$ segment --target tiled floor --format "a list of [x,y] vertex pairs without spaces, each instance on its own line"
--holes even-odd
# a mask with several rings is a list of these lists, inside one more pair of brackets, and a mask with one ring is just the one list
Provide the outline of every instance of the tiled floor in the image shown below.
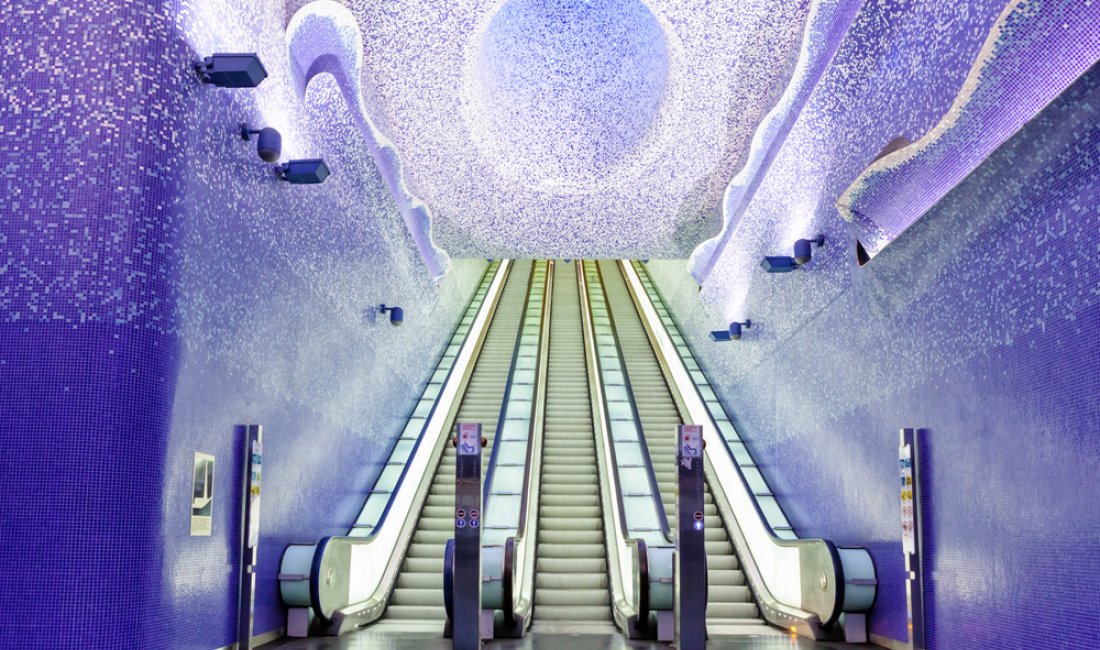
[[[263,650],[450,650],[452,641],[434,633],[414,632],[376,631],[369,628],[362,631],[336,638],[287,639],[263,646]],[[662,643],[626,640],[620,635],[567,635],[534,633],[517,640],[494,640],[485,645],[486,650],[664,650],[671,646]],[[714,638],[707,643],[707,650],[843,650],[873,647],[821,642],[783,635]]]

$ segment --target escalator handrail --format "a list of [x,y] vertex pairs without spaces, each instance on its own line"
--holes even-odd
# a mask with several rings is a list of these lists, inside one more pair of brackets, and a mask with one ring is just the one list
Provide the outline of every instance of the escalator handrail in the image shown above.
[[[329,630],[344,630],[348,624],[357,625],[365,624],[379,615],[395,582],[395,576],[390,576],[401,563],[394,561],[394,552],[411,538],[411,530],[402,530],[396,539],[393,553],[388,550],[389,559],[381,563],[382,578],[370,596],[333,607],[331,612],[324,611],[319,596],[319,583],[325,550],[335,543],[356,547],[371,544],[384,531],[377,525],[370,536],[351,536],[325,537],[314,552],[314,569],[308,577],[310,583],[311,607],[320,619],[329,621]],[[471,334],[477,333],[476,344],[469,350],[469,357],[463,368],[464,375],[461,381],[465,382],[472,373],[502,297],[512,266],[510,260],[503,260],[499,264],[474,318],[443,384],[443,388],[427,417],[418,439],[423,440],[446,388],[454,378],[457,362],[471,341]],[[438,465],[441,447],[447,440],[446,430],[452,423],[461,395],[461,382],[450,398],[450,409],[445,420],[440,424],[438,444],[434,448],[433,457],[428,457],[424,475],[430,479]],[[409,512],[413,512],[418,498],[422,501],[427,484],[422,480],[418,490],[413,496]],[[407,473],[410,465],[418,458],[416,451],[424,452],[417,445],[411,452],[402,473]],[[391,507],[400,494],[400,484],[396,484],[386,507]],[[385,595],[378,592],[381,587],[387,588]],[[483,321],[480,327],[475,327],[480,317]]]
[[[606,405],[598,409],[602,424],[609,442],[608,449],[613,460],[612,466],[609,470],[615,492],[619,515],[618,527],[623,538],[630,539],[631,535],[626,521],[625,504],[623,500],[622,489],[617,470],[618,463]],[[607,402],[601,373],[598,350],[592,356],[597,367],[593,374],[598,378],[602,404]],[[579,266],[578,274],[583,280],[586,289],[583,293],[582,298],[587,304],[589,317],[591,321],[592,308],[591,301],[587,287],[587,281],[584,277],[584,262],[578,262]]]
[[[594,429],[600,429],[595,438],[598,454],[602,454],[596,469],[601,472],[602,482],[613,495],[612,511],[618,510],[618,515],[604,516],[608,550],[609,585],[613,600],[612,608],[623,631],[628,631],[628,626],[639,623],[640,593],[634,593],[631,599],[623,593],[627,588],[624,571],[623,551],[630,547],[637,552],[639,539],[631,537],[625,519],[625,507],[617,471],[617,463],[603,391],[603,380],[599,366],[597,343],[592,311],[583,261],[579,260],[575,263],[579,305],[581,309],[582,333],[584,343],[586,364],[590,378],[589,387]],[[630,575],[630,589],[634,590],[634,575]],[[617,539],[612,543],[613,531],[617,531]],[[607,525],[608,517],[615,520]],[[604,509],[605,514],[608,506],[605,500]]]
[[[821,625],[826,626],[830,625],[839,617],[842,612],[842,604],[844,601],[844,578],[843,565],[840,560],[835,546],[831,541],[822,539],[803,539],[799,538],[793,539],[785,539],[776,535],[758,501],[754,492],[737,459],[724,435],[719,435],[715,434],[722,442],[722,447],[730,459],[738,479],[749,496],[760,522],[764,527],[769,536],[771,542],[777,546],[787,548],[798,548],[806,546],[815,546],[823,544],[832,561],[836,583],[835,596],[835,602],[831,612],[824,616],[820,622]],[[710,420],[710,424],[715,432],[719,432],[715,416],[699,389],[697,382],[691,380],[692,389],[699,402],[703,405],[703,409],[707,414]],[[695,359],[694,352],[680,331],[678,326],[672,316],[659,292],[656,297],[665,308],[673,322],[678,334],[684,339],[684,343]],[[656,311],[653,298],[646,289],[644,283],[641,283],[641,275],[633,265],[631,267],[639,278],[642,288],[647,297],[654,306],[654,311]],[[663,364],[667,364],[667,361],[663,359],[664,355],[656,341],[654,341],[654,348],[658,358]],[[652,283],[651,277],[650,280],[654,292],[658,292],[656,285]],[[762,586],[770,592],[770,588],[765,582]],[[619,261],[625,267],[628,261]],[[643,323],[647,322],[644,316],[641,316]],[[627,276],[624,268],[624,280]],[[678,383],[674,389],[679,390]],[[746,453],[749,446],[745,445]],[[629,280],[626,285],[630,288]],[[703,369],[700,365],[700,373]],[[760,580],[764,581],[762,575]],[[750,452],[750,458],[753,458]],[[784,612],[789,616],[791,614]],[[695,363],[698,364],[697,358]],[[792,526],[792,533],[794,533]]]
[[[373,539],[378,533],[386,521],[395,499],[409,470],[409,460],[413,458],[418,450],[437,407],[438,399],[432,404],[419,433],[409,453],[401,473],[394,485],[386,505],[369,535],[363,537],[363,539]],[[474,293],[474,297],[482,286],[487,286],[487,281],[490,285],[495,274],[495,269],[499,268],[500,262],[492,262],[488,266],[482,279]],[[445,355],[446,349],[450,347],[454,334],[461,325],[461,321],[474,306],[472,297],[458,324],[444,348],[444,352],[440,356],[440,361]],[[395,438],[386,457],[390,459],[400,440],[400,435]],[[455,367],[453,362],[440,386],[445,386],[450,379]],[[465,346],[473,330],[472,326],[467,331],[458,349]],[[415,408],[415,404],[406,422],[411,418]],[[510,274],[511,264],[505,272]],[[373,493],[373,487],[368,493],[368,497]],[[437,362],[435,368],[438,368],[439,362]],[[503,282],[507,281],[506,274]],[[483,300],[488,296],[483,296]]]
[[524,547],[528,533],[528,507],[533,487],[540,478],[533,475],[536,448],[541,451],[544,422],[546,391],[548,376],[547,360],[550,335],[550,324],[555,263],[551,259],[546,265],[541,320],[539,326],[539,345],[536,360],[532,406],[519,515],[516,535],[506,539],[504,569],[502,579],[502,601],[506,627],[513,628],[517,618],[526,623],[530,621],[529,611],[532,601],[529,594],[534,584],[525,584],[521,581],[517,590],[516,577],[527,578],[528,568],[533,566],[534,558],[523,555],[523,566],[516,567],[516,546]]
[[[792,542],[803,541],[799,539],[788,540],[778,537],[768,521],[766,516],[755,497],[752,501],[758,516],[766,527],[770,535],[777,544],[783,545],[784,542]],[[744,485],[750,494],[753,494],[751,487],[743,473],[739,463],[736,458],[725,437],[720,435],[718,438],[722,441],[723,447],[733,461],[733,464],[737,471],[739,479]],[[692,387],[693,391],[703,405],[711,419],[711,423],[717,431],[717,424],[715,416],[706,402],[696,382],[692,382]],[[684,343],[692,353],[694,359],[695,357],[694,352],[685,338]],[[745,450],[753,460],[755,464],[755,461],[746,443]],[[658,292],[656,298],[664,305],[663,299]],[[792,534],[798,535],[792,528]],[[669,311],[669,316],[676,322]],[[654,292],[658,291],[654,284]],[[681,334],[677,325],[677,333]],[[697,357],[695,362],[698,364]],[[653,297],[650,295],[651,301]],[[674,388],[670,387],[670,390]]]
[[[519,319],[519,323],[510,366],[494,436],[494,443],[490,455],[489,462],[484,475],[482,502],[482,517],[488,517],[491,490],[500,445],[498,443],[505,429],[504,425],[520,350],[524,335],[523,331],[528,309],[531,303],[530,295],[536,276],[536,262],[532,262],[527,285],[526,299]],[[543,313],[544,319],[547,314]]]
[[535,413],[544,408],[546,397],[546,374],[544,358],[549,347],[550,332],[549,325],[551,315],[554,262],[550,261],[547,268],[542,313],[543,320],[540,324],[540,337],[539,354],[536,364],[536,380],[528,445],[523,484],[524,486],[519,515],[519,531],[521,536],[526,529],[528,516],[528,491],[531,486],[531,473],[533,454],[536,445],[532,444],[537,436],[541,437],[544,425],[541,418],[534,417]]
[[[661,532],[667,542],[673,543],[674,539],[660,492],[640,415],[638,411],[636,402],[619,339],[617,330],[601,268],[598,262],[593,262],[601,284],[601,288],[607,308],[607,314],[615,338],[615,348],[619,362],[632,414],[637,425],[640,434],[639,439],[642,450],[642,457],[652,493],[656,502],[658,519],[661,528]],[[611,449],[614,455],[614,444]],[[623,515],[625,520],[625,511]]]

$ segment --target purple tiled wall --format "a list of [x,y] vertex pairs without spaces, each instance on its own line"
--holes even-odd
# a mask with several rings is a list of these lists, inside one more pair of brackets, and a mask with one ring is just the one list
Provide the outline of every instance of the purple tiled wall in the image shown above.
[[[855,267],[853,243],[834,240],[803,273],[758,277],[744,309],[754,328],[738,343],[715,344],[706,338],[722,317],[700,305],[699,292],[680,262],[652,262],[649,267],[664,295],[800,535],[870,548],[881,580],[870,631],[887,638],[904,639],[905,622],[897,472],[897,438],[900,427],[927,427],[926,569],[929,647],[938,649],[1084,647],[1099,640],[1100,564],[1100,517],[1092,487],[1100,467],[1100,376],[1094,370],[1100,355],[1100,269],[1095,261],[1100,224],[1100,69],[1093,69],[1000,149],[918,223],[864,268]],[[822,274],[836,290],[828,304],[812,311]],[[799,328],[775,322],[782,319],[799,322]],[[765,247],[749,254],[771,254]]]
[[[5,613],[0,645],[27,648],[219,648],[234,642],[240,452],[234,426],[257,422],[265,427],[264,483],[255,632],[262,633],[284,625],[274,577],[284,544],[346,531],[378,470],[379,456],[398,431],[486,262],[460,260],[440,283],[431,279],[333,82],[319,77],[301,102],[290,85],[283,32],[287,14],[266,1],[72,2],[25,6],[0,4],[0,100],[0,417],[1,489],[11,498],[0,515],[0,607]],[[284,137],[284,158],[323,156],[335,173],[323,186],[302,187],[281,183],[235,131],[241,121],[280,128]],[[255,90],[229,90],[200,85],[189,69],[193,61],[216,51],[259,53],[271,77]],[[212,536],[190,537],[189,528],[191,465],[195,451],[216,456]],[[399,329],[364,318],[367,308],[383,302],[404,306],[407,322]]]

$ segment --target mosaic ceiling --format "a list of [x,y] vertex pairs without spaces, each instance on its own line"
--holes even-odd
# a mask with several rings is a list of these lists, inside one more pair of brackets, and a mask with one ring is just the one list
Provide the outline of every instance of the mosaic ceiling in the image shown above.
[[372,122],[400,153],[404,181],[409,191],[431,209],[433,241],[452,256],[583,256],[686,257],[702,241],[720,231],[722,194],[743,163],[757,125],[778,99],[797,62],[809,1],[803,0],[691,3],[668,0],[472,0],[444,3],[353,0],[347,4],[359,25],[365,46],[361,72],[365,106]]

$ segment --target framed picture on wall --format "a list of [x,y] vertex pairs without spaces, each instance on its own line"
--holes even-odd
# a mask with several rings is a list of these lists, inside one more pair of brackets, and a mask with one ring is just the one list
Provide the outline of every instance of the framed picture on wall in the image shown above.
[[213,503],[214,467],[215,459],[212,455],[196,452],[194,456],[193,475],[193,482],[191,494],[190,536],[210,536],[212,529],[212,507]]

